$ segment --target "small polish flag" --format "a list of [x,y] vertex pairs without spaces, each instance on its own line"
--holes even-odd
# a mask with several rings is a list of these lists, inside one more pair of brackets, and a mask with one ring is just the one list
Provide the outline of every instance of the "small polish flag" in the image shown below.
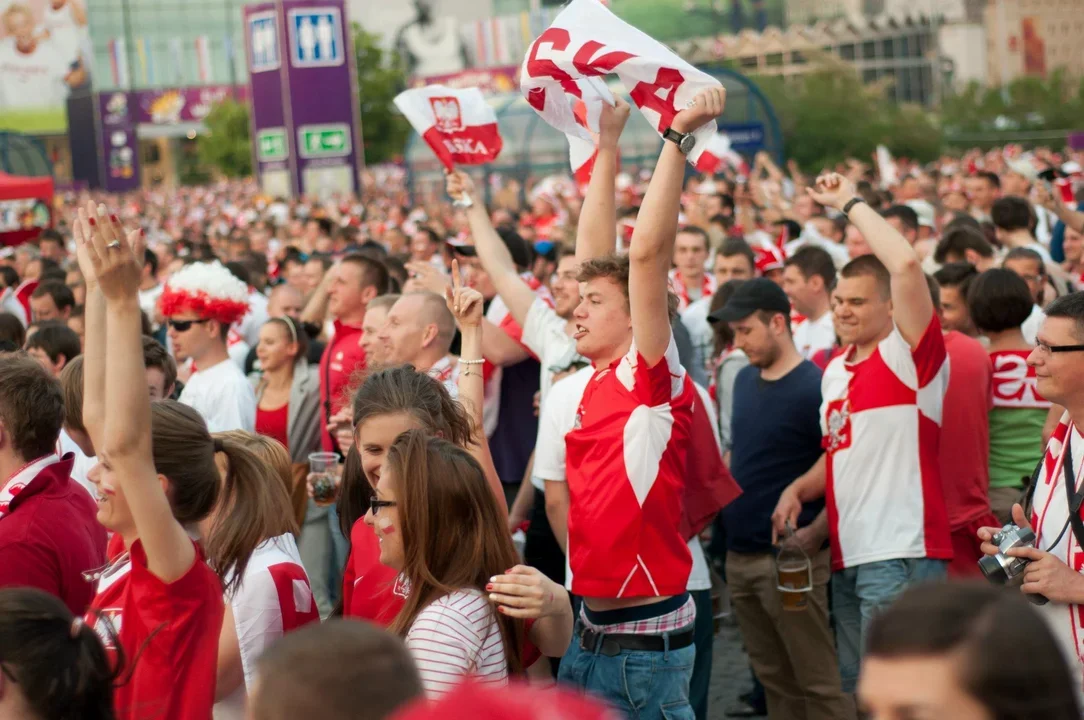
[[503,146],[494,109],[487,103],[479,88],[452,89],[439,84],[403,91],[393,101],[447,169],[452,170],[456,164],[465,165],[485,164],[497,158]]

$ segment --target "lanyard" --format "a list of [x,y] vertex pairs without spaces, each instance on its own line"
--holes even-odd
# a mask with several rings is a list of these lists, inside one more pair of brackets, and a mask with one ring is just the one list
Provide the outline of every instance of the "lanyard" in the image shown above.
[[1084,549],[1084,524],[1079,515],[1081,506],[1084,501],[1084,488],[1078,489],[1076,485],[1076,478],[1071,448],[1074,427],[1070,426],[1062,459],[1062,470],[1064,475],[1067,501],[1068,505],[1068,518],[1055,539],[1048,547],[1048,552],[1056,548],[1068,529],[1072,524],[1074,534],[1079,545]]

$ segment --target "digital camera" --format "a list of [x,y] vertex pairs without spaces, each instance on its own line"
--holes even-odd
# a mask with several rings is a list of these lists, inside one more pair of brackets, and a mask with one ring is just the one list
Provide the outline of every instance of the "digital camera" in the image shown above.
[[[1006,585],[1022,574],[1031,561],[1025,558],[1007,556],[1009,549],[1034,546],[1036,538],[1033,530],[1009,523],[994,535],[991,542],[998,547],[998,555],[986,555],[977,562],[985,577],[995,584]],[[1029,594],[1027,599],[1036,604],[1045,604],[1048,599],[1036,594]]]

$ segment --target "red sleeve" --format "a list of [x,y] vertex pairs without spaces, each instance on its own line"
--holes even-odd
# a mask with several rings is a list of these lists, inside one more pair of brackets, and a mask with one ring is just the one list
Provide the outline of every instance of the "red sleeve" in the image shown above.
[[224,608],[221,582],[207,564],[198,546],[193,564],[183,576],[171,583],[164,582],[149,570],[145,553],[140,542],[136,541],[130,549],[131,561],[130,591],[134,600],[133,606],[138,608],[148,626],[153,627],[164,623],[168,625],[187,620],[190,616],[208,613],[208,617],[218,613],[220,626]]
[[918,344],[911,352],[916,371],[918,387],[923,388],[933,381],[944,365],[947,358],[947,352],[941,327],[938,317],[935,313]]
[[20,586],[37,588],[58,597],[62,597],[61,589],[59,585],[60,572],[54,554],[32,540],[25,540],[20,542],[13,542],[0,547],[0,556],[3,560],[0,564],[0,587],[16,587]]
[[524,641],[522,649],[522,664],[524,668],[529,668],[536,662],[543,657],[541,652],[530,639],[529,634],[536,620],[533,618],[525,619],[525,626]]

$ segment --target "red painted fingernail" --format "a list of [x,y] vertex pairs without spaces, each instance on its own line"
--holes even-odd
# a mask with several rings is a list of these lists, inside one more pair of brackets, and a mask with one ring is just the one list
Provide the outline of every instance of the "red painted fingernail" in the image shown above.
[[94,217],[90,217],[89,219],[88,217],[88,221],[91,226],[96,226],[96,221]]
[[488,584],[487,584],[485,589],[488,591],[492,591],[494,586],[493,585],[492,583]]
[[140,231],[140,233],[141,237],[145,237],[145,230],[141,228]]
[[110,216],[110,220],[114,223],[118,223],[119,222],[118,218],[115,214],[111,214]]
[[506,612],[505,608],[502,606],[498,606],[498,612],[505,614]]

